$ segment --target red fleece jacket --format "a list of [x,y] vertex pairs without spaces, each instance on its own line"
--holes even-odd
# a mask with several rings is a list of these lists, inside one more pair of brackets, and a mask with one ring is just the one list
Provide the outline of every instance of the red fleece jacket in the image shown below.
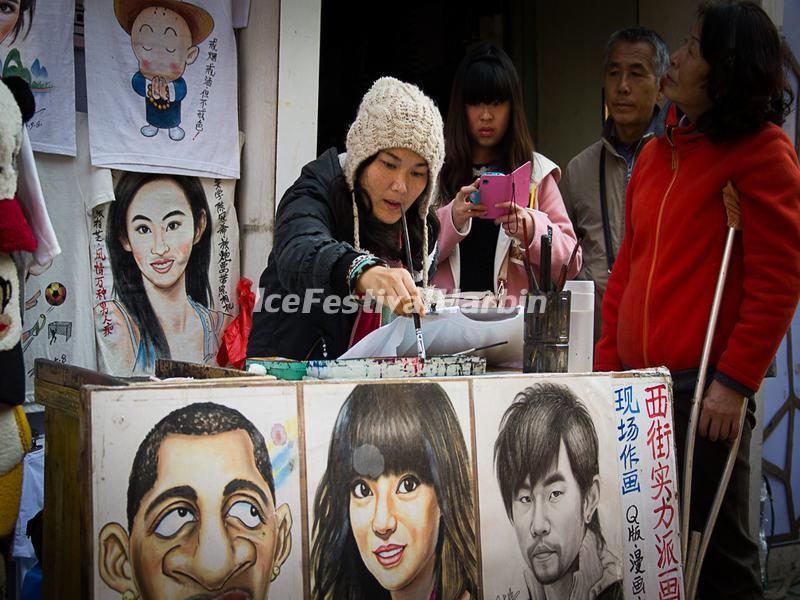
[[[626,193],[626,233],[604,297],[602,334],[595,351],[595,370],[665,366],[672,371],[698,368],[727,232],[726,219],[721,190],[730,179],[741,194],[742,230],[737,232],[709,361],[716,366],[718,380],[756,391],[793,317],[800,293],[800,167],[790,140],[780,128],[771,124],[742,140],[715,144],[693,127],[667,127],[667,134],[648,144],[641,153]],[[674,106],[668,121],[675,122]]]

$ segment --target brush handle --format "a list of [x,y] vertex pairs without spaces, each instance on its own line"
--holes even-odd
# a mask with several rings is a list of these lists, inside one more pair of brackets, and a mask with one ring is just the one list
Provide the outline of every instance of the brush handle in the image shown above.
[[420,359],[425,360],[426,358],[426,354],[422,332],[421,321],[418,313],[414,312],[413,315],[415,330],[417,346],[417,354]]
[[[412,274],[413,280],[413,268],[412,257],[410,247],[410,242],[405,211],[401,209],[401,217],[403,233],[403,243],[405,248],[406,260],[409,270]],[[425,360],[426,355],[421,325],[421,320],[418,313],[414,311],[413,315],[415,330],[417,345],[417,354],[420,359]]]

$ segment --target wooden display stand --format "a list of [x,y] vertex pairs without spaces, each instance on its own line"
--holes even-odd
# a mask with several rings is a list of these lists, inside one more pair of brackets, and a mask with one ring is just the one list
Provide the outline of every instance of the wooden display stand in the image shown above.
[[[82,549],[91,546],[91,524],[89,520],[90,511],[83,491],[90,489],[90,471],[80,466],[91,464],[85,453],[90,452],[90,444],[84,443],[88,434],[85,410],[88,392],[96,386],[125,386],[136,385],[137,379],[116,378],[93,371],[39,358],[35,362],[35,400],[45,407],[45,475],[43,549],[42,565],[45,576],[43,583],[43,599],[81,599],[90,597],[91,583],[91,570],[81,565]],[[247,376],[241,371],[161,359],[156,363],[156,376],[160,378],[173,377],[190,377],[196,379],[212,379]]]
[[[384,450],[426,447],[424,455],[411,450],[412,471],[443,473],[434,483],[439,510],[464,523],[463,536],[449,542],[461,544],[473,568],[459,570],[456,583],[479,600],[526,592],[524,556],[514,538],[495,469],[496,448],[504,428],[532,427],[553,407],[583,414],[584,439],[594,440],[587,451],[597,454],[596,521],[607,542],[598,547],[589,529],[572,528],[573,548],[596,547],[602,571],[595,583],[631,599],[643,597],[637,590],[683,589],[678,518],[661,518],[678,512],[671,416],[671,379],[665,370],[606,373],[496,374],[454,377],[281,381],[237,371],[169,361],[157,362],[158,383],[148,378],[118,378],[39,359],[35,365],[35,397],[45,408],[44,598],[114,600],[134,588],[155,598],[174,591],[172,572],[180,573],[180,593],[185,596],[217,595],[242,589],[268,590],[274,598],[311,598],[318,577],[312,568],[316,526],[338,527],[334,516],[317,522],[316,498],[321,494],[351,497],[347,474],[339,478],[339,465],[355,463],[362,448],[379,453],[382,471]],[[200,530],[160,529],[176,508],[175,490],[183,490],[180,502],[228,537],[227,541],[214,540],[200,553]],[[225,519],[235,519],[251,534],[245,550],[264,559],[236,563],[232,550],[244,534]],[[232,508],[249,502],[257,514],[273,506],[270,520],[242,521]],[[532,455],[532,449],[504,450],[505,461]],[[624,566],[633,557],[642,564],[637,580]],[[247,500],[239,496],[242,484],[261,491]],[[632,526],[658,535],[625,538]],[[147,514],[158,515],[158,526],[141,527]],[[146,538],[155,534],[172,541],[153,546]],[[151,559],[145,566],[133,559],[136,552]],[[439,505],[439,499],[452,492],[454,501]],[[153,490],[145,511],[139,510],[148,491]],[[505,421],[510,409],[526,413]],[[632,475],[625,457],[637,458]],[[324,481],[346,482],[337,490]],[[202,442],[185,436],[210,436]],[[368,441],[350,441],[355,434]]]

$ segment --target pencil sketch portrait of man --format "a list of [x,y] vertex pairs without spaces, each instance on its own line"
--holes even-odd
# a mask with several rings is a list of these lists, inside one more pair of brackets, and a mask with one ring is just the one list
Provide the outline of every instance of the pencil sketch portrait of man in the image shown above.
[[619,559],[611,553],[602,534],[598,512],[600,489],[598,438],[592,418],[584,405],[567,386],[543,382],[524,389],[504,413],[494,448],[495,470],[506,513],[514,529],[525,566],[524,577],[531,600],[585,600],[622,598],[622,573]]

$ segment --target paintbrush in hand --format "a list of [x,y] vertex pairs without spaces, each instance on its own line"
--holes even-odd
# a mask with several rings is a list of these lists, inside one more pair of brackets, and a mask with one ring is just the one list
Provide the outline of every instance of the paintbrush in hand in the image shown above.
[[[407,267],[412,276],[413,282],[413,267],[412,256],[410,246],[410,241],[405,211],[401,207],[401,215],[403,235],[403,244],[405,248]],[[413,316],[417,345],[417,354],[420,359],[425,360],[426,355],[421,325],[420,315],[414,310],[412,316]],[[422,225],[427,227],[427,222]],[[423,261],[423,268],[425,268],[424,259]]]

